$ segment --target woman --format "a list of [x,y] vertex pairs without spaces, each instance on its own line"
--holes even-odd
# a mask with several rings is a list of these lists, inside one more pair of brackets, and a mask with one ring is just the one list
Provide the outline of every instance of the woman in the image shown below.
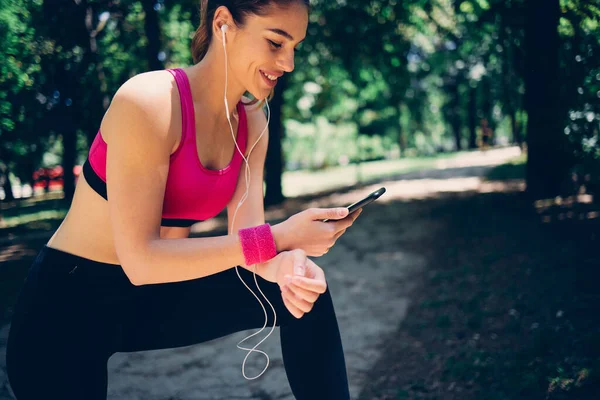
[[[51,398],[70,399],[105,399],[107,394],[107,360],[114,353],[186,346],[264,325],[264,312],[248,289],[239,281],[236,266],[241,266],[240,277],[249,283],[257,273],[258,285],[277,312],[285,369],[296,399],[349,399],[348,386],[342,345],[333,306],[322,270],[306,256],[319,256],[327,252],[359,214],[348,216],[345,208],[306,210],[271,228],[264,223],[262,178],[268,135],[260,136],[268,123],[260,107],[243,105],[241,99],[246,90],[258,99],[265,99],[276,85],[276,78],[294,69],[294,49],[305,37],[308,20],[308,0],[201,1],[202,21],[192,44],[196,65],[183,69],[144,73],[129,80],[118,90],[101,124],[65,220],[34,261],[18,301],[9,336],[7,352],[8,377],[18,400]],[[191,223],[215,216],[226,206],[230,223],[228,236],[188,239]],[[252,178],[246,194],[246,174],[239,172],[254,142],[256,146],[248,165]],[[338,220],[329,223],[321,222],[326,218]]]

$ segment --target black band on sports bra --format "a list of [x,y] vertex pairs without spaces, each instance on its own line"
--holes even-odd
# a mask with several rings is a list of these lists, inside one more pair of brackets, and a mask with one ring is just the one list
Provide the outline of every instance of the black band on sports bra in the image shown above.
[[[83,166],[83,173],[87,182],[93,190],[106,200],[108,200],[107,195],[107,186],[105,182],[99,177],[93,169],[90,163],[89,159],[87,159]],[[161,226],[170,227],[190,227],[194,224],[201,221],[197,220],[187,219],[173,219],[161,218]]]

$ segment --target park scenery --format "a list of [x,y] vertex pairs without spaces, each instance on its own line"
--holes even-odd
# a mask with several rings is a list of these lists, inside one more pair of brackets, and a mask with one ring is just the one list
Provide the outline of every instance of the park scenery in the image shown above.
[[[295,52],[295,70],[278,80],[270,106],[269,141],[264,174],[265,218],[272,225],[311,207],[345,207],[384,186],[387,192],[368,206],[328,253],[312,259],[325,271],[341,331],[352,400],[457,399],[513,400],[600,399],[600,14],[600,3],[587,0],[312,0],[306,39]],[[201,17],[198,0],[0,0],[0,400],[15,400],[6,371],[6,344],[15,304],[32,261],[65,219],[95,135],[117,89],[128,79],[143,72],[193,65],[190,44]],[[240,373],[244,354],[235,345],[253,330],[187,347],[116,354],[108,361],[108,399],[179,400],[247,399],[292,400],[277,333],[259,347],[272,358],[266,374],[249,382]],[[192,226],[190,236],[198,238],[228,234],[227,212]],[[250,357],[246,366],[251,377],[264,368],[264,358]]]

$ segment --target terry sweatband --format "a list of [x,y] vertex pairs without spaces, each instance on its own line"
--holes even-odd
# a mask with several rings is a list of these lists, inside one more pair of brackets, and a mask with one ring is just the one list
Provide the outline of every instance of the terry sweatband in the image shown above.
[[248,266],[268,261],[277,255],[276,246],[269,223],[254,227],[242,229],[238,231],[246,264]]

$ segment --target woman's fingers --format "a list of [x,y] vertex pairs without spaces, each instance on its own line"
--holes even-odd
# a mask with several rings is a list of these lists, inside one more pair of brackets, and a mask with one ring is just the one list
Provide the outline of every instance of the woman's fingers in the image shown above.
[[293,284],[290,284],[286,286],[295,296],[312,304],[313,303],[317,300],[320,294],[316,292],[305,289]]
[[286,307],[295,318],[300,318],[306,313],[310,312],[313,307],[313,302],[309,302],[300,298],[300,297],[295,294],[291,290],[287,285],[282,288],[282,298]]
[[306,260],[306,270],[302,277],[307,278],[311,281],[304,282],[312,287],[308,287],[305,285],[300,286],[308,290],[316,291],[320,293],[323,293],[326,287],[325,275],[322,269],[310,259],[308,257]]
[[343,230],[337,233],[334,237],[334,242],[338,240],[340,236],[341,237],[346,231],[346,229],[343,229]]
[[352,224],[358,217],[362,212],[364,210],[361,208],[357,210],[347,216],[343,219],[338,221],[337,223],[339,227],[338,229],[345,229],[352,225]]
[[298,287],[315,293],[321,294],[326,291],[327,285],[325,282],[309,278],[296,276],[292,278],[292,283]]
[[289,276],[286,277],[286,284],[282,286],[281,290],[284,303],[292,315],[300,319],[304,314],[311,311],[315,302],[321,294],[326,291],[327,286],[323,270],[310,259],[306,258],[305,272],[304,276],[295,275],[289,281]]
[[294,305],[292,304],[286,295],[282,291],[282,297],[284,304],[288,310],[294,317],[299,319],[300,318],[304,315],[304,313]]
[[292,250],[293,264],[293,271],[295,275],[304,275],[306,270],[306,263],[307,259],[306,252],[300,249]]
[[301,311],[304,313],[310,312],[313,306],[313,304],[295,295],[288,286],[284,286],[282,292],[287,300]]
[[346,231],[354,222],[362,212],[362,208],[349,215],[345,218],[337,223],[337,227],[336,232],[333,238],[334,244]]

